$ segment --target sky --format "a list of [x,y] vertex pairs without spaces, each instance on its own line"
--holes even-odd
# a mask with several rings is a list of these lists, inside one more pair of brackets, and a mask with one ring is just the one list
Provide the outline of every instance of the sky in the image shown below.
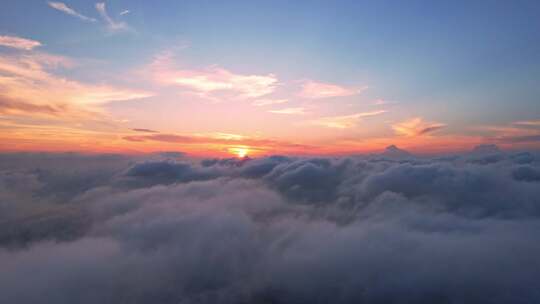
[[3,1],[0,13],[0,151],[64,151],[142,153],[161,151],[178,151],[204,156],[291,154],[296,155],[336,155],[377,152],[392,144],[417,153],[446,153],[468,150],[479,144],[496,144],[506,150],[540,149],[540,5],[538,1],[338,1],[75,1]]
[[420,304],[449,303],[476,304],[539,303],[540,251],[540,152],[491,152],[487,154],[463,153],[453,157],[421,157],[412,159],[372,156],[338,157],[274,157],[197,159],[184,155],[154,154],[0,153],[0,303],[35,304],[110,304],[125,303],[148,304],[315,303],[416,303]]

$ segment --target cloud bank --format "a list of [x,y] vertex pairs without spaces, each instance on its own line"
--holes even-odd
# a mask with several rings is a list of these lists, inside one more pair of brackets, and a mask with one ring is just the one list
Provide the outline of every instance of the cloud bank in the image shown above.
[[0,154],[0,303],[391,303],[535,303],[539,302],[540,252],[540,157],[533,153],[505,153],[492,149],[480,149],[471,154],[432,159],[402,158],[385,155],[343,158],[296,158],[277,156],[255,159],[191,159],[177,153],[163,153],[140,157],[113,155],[46,154]]

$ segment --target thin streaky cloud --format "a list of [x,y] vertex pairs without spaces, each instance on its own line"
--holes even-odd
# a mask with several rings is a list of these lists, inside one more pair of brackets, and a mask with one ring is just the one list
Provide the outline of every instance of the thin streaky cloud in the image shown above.
[[540,142],[540,134],[536,134],[538,135],[519,136],[513,137],[505,137],[498,139],[499,142],[506,143],[519,143],[536,142]]
[[115,32],[126,31],[130,29],[126,22],[122,22],[116,21],[111,18],[107,12],[106,8],[106,4],[104,2],[100,2],[95,5],[96,9],[101,16],[105,22],[108,30],[112,31],[110,32]]
[[367,89],[367,87],[355,88],[346,87],[339,85],[330,83],[326,83],[310,80],[308,80],[303,82],[301,90],[299,94],[300,97],[314,99],[326,98],[335,97],[343,97],[356,95]]
[[136,132],[151,133],[159,133],[158,131],[150,129],[142,128],[132,128],[131,130]]
[[278,148],[287,150],[310,149],[314,149],[314,146],[292,142],[270,139],[272,138],[264,138],[252,137],[235,134],[228,134],[224,133],[220,134],[185,134],[163,133],[159,133],[157,134],[131,135],[123,136],[122,139],[128,142],[134,142],[138,143],[147,142],[152,142],[171,143],[187,145],[217,145],[230,147],[231,145],[238,146],[248,146],[250,150],[257,150],[266,151]]
[[276,114],[298,115],[301,115],[306,114],[305,109],[302,107],[295,107],[291,108],[287,108],[276,110],[272,110],[268,111],[268,112]]
[[29,103],[22,101],[14,100],[0,96],[0,114],[32,114],[34,117],[38,114],[52,115],[54,116],[59,115],[66,112],[65,108],[61,106],[49,105],[42,105]]
[[528,121],[518,121],[513,123],[514,125],[530,127],[540,127],[540,120],[530,120]]
[[343,129],[354,127],[362,118],[367,117],[375,116],[383,114],[387,112],[386,110],[378,110],[380,111],[362,112],[349,115],[335,116],[324,117],[314,120],[310,121],[311,124],[326,127],[328,128]]
[[120,15],[121,16],[131,13],[130,12],[130,10],[124,10],[118,14]]
[[88,17],[82,14],[67,6],[66,3],[49,1],[50,2],[47,2],[49,6],[55,9],[67,14],[78,18],[84,21],[93,22],[98,21],[94,18]]
[[382,105],[386,106],[391,105],[395,105],[399,103],[400,102],[395,101],[391,101],[382,99],[377,99],[370,104],[377,106],[382,106]]
[[31,50],[34,48],[42,45],[39,41],[13,36],[0,36],[0,46],[2,46],[23,50]]

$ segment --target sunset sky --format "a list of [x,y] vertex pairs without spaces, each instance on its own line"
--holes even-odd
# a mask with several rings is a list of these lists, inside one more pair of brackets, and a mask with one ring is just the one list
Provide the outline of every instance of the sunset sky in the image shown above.
[[29,1],[3,1],[0,13],[0,151],[67,151],[136,153],[162,151],[178,151],[204,156],[291,154],[334,155],[377,152],[392,144],[417,153],[445,153],[468,150],[479,144],[496,144],[504,149],[540,149],[540,1],[534,1],[410,1],[247,1],[51,1],[33,0]]

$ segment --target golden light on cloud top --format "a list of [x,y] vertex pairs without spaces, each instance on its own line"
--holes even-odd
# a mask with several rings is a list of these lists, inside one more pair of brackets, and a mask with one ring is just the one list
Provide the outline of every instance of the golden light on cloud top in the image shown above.
[[446,125],[441,123],[435,122],[430,122],[424,121],[424,119],[420,117],[417,117],[410,119],[391,125],[396,134],[409,137],[416,136],[426,135],[439,130],[445,127]]

